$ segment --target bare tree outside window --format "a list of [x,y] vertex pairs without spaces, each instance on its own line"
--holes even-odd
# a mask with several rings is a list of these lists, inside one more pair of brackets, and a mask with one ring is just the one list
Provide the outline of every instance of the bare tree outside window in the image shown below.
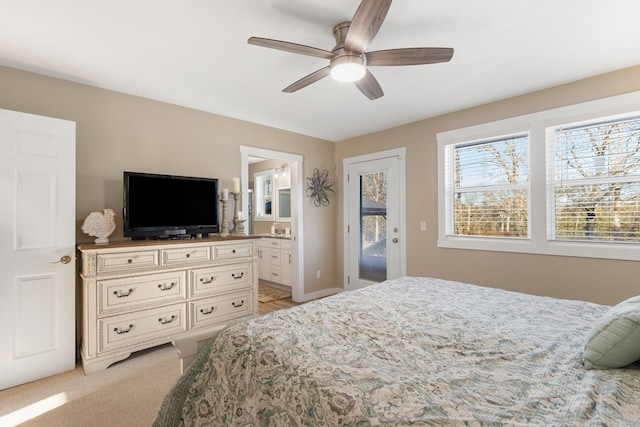
[[554,183],[555,211],[555,240],[567,240],[636,242],[640,241],[640,117],[563,128],[557,128],[553,130],[554,145],[556,157]]

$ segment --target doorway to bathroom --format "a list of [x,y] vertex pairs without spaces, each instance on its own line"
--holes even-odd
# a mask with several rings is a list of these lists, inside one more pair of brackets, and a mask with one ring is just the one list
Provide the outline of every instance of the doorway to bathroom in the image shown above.
[[[259,235],[282,234],[287,234],[291,242],[291,259],[292,269],[291,286],[292,300],[296,302],[304,301],[304,279],[303,268],[304,264],[303,237],[303,222],[302,207],[303,197],[302,156],[294,154],[245,146],[240,146],[241,164],[242,206],[249,207],[249,222],[254,221],[249,226],[253,233]],[[250,174],[251,164],[261,163],[265,165],[264,170]]]

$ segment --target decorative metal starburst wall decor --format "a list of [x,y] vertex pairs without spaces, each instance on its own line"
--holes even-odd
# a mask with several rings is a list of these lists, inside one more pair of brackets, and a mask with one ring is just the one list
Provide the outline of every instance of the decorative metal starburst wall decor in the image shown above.
[[306,193],[309,198],[311,198],[316,207],[324,206],[328,206],[330,202],[329,203],[328,193],[336,194],[332,187],[336,184],[333,180],[329,178],[329,173],[326,169],[321,172],[318,168],[315,168],[311,177],[307,177],[307,186]]

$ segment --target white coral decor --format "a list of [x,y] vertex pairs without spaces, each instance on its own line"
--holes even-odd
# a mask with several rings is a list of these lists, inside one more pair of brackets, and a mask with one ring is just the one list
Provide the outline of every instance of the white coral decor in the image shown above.
[[95,239],[95,243],[99,244],[108,243],[108,237],[116,230],[115,217],[115,212],[111,209],[104,209],[103,213],[99,212],[91,212],[86,218],[81,228],[84,233],[97,238]]

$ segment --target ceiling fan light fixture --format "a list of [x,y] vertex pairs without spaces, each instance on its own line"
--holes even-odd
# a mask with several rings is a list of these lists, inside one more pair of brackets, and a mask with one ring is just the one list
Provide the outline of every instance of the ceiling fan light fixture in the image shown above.
[[288,93],[295,92],[331,75],[335,81],[354,82],[357,89],[370,100],[378,99],[384,95],[380,84],[366,66],[399,66],[432,64],[450,61],[453,54],[453,48],[424,47],[418,48],[403,48],[368,51],[369,46],[380,29],[393,0],[360,0],[360,3],[351,21],[343,21],[333,27],[333,35],[336,43],[331,51],[290,42],[250,36],[247,43],[274,49],[329,60],[329,64],[303,77],[281,91]]
[[331,61],[331,75],[335,80],[343,82],[350,82],[357,81],[365,75],[366,69],[363,57],[355,55],[343,55],[336,58]]

